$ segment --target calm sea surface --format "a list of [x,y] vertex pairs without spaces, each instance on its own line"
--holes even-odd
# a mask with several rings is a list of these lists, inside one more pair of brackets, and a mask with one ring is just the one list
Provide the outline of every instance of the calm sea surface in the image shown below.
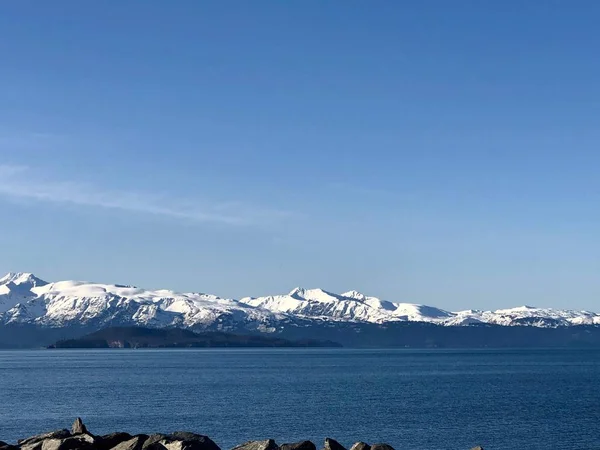
[[280,443],[310,438],[319,445],[325,437],[334,437],[347,446],[358,440],[390,443],[398,450],[468,449],[479,443],[487,449],[600,449],[600,350],[422,351],[411,350],[281,349],[228,350],[104,350],[0,351],[0,440],[9,441],[44,431],[70,426],[75,417],[80,415],[93,433],[100,434],[120,430],[132,433],[188,430],[210,435],[224,450],[250,439],[274,438]]

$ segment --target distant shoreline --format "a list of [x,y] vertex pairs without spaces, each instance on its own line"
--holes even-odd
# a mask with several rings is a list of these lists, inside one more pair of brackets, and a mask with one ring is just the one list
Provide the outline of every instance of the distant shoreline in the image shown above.
[[188,330],[175,328],[163,329],[158,329],[138,327],[110,327],[84,336],[79,338],[60,340],[48,346],[48,349],[154,349],[219,348],[304,348],[341,347],[341,344],[331,341],[310,339],[290,340],[274,336],[256,335],[242,335],[219,332],[204,332],[198,333]]
[[[567,327],[545,328],[530,326],[473,325],[465,326],[445,326],[427,323],[407,322],[384,324],[342,323],[323,322],[304,326],[290,327],[270,332],[264,332],[233,329],[226,332],[207,329],[196,330],[187,328],[150,328],[133,326],[99,329],[92,326],[72,327],[68,326],[51,328],[33,325],[0,325],[0,349],[19,348],[29,349],[47,347],[72,348],[147,347],[223,347],[332,347],[367,348],[448,349],[559,348],[600,348],[600,325],[576,325]],[[129,332],[117,332],[126,328]]]

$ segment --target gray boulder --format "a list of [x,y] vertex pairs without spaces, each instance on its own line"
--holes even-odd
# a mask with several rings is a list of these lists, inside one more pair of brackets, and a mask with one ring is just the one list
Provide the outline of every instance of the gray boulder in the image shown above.
[[74,422],[72,426],[71,433],[74,435],[79,434],[88,433],[86,426],[83,424],[82,419],[78,417]]
[[142,450],[144,442],[148,439],[148,435],[137,435],[129,439],[121,442],[114,447],[113,446],[113,450]]
[[167,450],[165,446],[160,442],[155,442],[150,444],[146,447],[143,448],[146,450]]
[[63,429],[62,430],[58,430],[33,436],[25,439],[18,440],[18,445],[21,447],[29,446],[33,444],[39,443],[46,439],[63,439],[71,436],[70,430]]
[[94,444],[99,441],[96,437],[91,434],[86,432],[81,434],[75,435],[69,438],[66,439],[76,441],[83,442],[91,444]]
[[184,431],[178,431],[171,433],[170,438],[176,440],[188,442],[200,442],[212,447],[212,450],[220,450],[216,443],[206,436]]
[[68,445],[64,444],[63,443],[67,440],[59,439],[47,439],[43,441],[42,442],[41,450],[67,450]]
[[220,450],[217,444],[208,437],[206,436],[188,432],[178,431],[171,434],[165,439],[158,442],[168,450]]
[[395,450],[390,445],[383,443],[379,443],[371,445],[371,450]]
[[322,450],[347,450],[340,443],[335,440],[330,438],[326,438],[324,444],[324,449]]
[[40,441],[32,443],[23,445],[19,447],[22,450],[41,450],[43,441]]
[[370,450],[370,446],[367,444],[363,442],[356,442],[351,448],[351,450]]
[[[157,443],[163,446],[167,450],[205,450],[211,447],[206,447],[202,442],[196,441],[191,441],[169,440],[164,440]],[[153,450],[159,450],[154,448]]]
[[143,444],[142,450],[161,450],[165,448],[160,442],[164,440],[169,440],[169,436],[164,434],[157,433],[157,434],[150,434]]
[[120,432],[112,433],[98,437],[97,441],[95,446],[97,450],[109,450],[115,447],[121,443],[128,440],[132,439],[132,436],[128,433]]
[[15,446],[4,442],[2,441],[0,441],[0,450],[18,450],[18,447]]
[[71,450],[90,449],[94,448],[96,440],[93,436],[86,433],[87,434],[81,434],[63,439],[59,439],[53,438],[42,441],[41,450]]
[[280,447],[281,450],[316,450],[316,448],[315,444],[310,441],[303,441],[295,443],[290,443],[282,444]]
[[185,431],[175,431],[169,435],[170,438],[174,440],[189,441],[198,440],[202,441],[208,437],[194,433]]
[[235,447],[231,450],[277,450],[278,448],[276,443],[272,438],[267,440],[257,441],[250,441]]

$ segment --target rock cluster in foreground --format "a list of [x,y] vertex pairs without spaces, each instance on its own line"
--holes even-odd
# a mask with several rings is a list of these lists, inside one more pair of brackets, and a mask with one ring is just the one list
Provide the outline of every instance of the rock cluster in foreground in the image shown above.
[[[14,445],[0,441],[0,450],[144,450],[221,450],[216,443],[206,436],[188,432],[175,432],[170,434],[132,435],[122,432],[117,432],[101,436],[90,434],[80,418],[76,418],[70,431],[66,429],[45,433],[20,440]],[[309,441],[303,441],[295,443],[287,443],[279,445],[272,439],[260,441],[250,441],[235,447],[231,450],[317,450],[315,444]],[[363,442],[358,442],[353,445],[350,450],[394,450],[389,444],[376,444],[370,445]],[[323,450],[346,450],[343,446],[333,439],[326,438]],[[483,450],[483,447],[476,447],[471,450]]]

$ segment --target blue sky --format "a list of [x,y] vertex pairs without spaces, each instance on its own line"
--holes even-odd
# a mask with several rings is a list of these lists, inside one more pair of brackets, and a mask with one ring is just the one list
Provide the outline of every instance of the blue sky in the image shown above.
[[431,304],[449,309],[506,307],[525,304],[598,310],[600,294],[600,176],[600,58],[600,6],[597,2],[363,1],[231,1],[225,2],[159,1],[87,2],[57,0],[53,2],[13,1],[0,4],[0,271],[31,271],[49,280],[70,278],[209,292],[232,297],[284,293],[299,285],[340,292],[355,289],[390,300]]

